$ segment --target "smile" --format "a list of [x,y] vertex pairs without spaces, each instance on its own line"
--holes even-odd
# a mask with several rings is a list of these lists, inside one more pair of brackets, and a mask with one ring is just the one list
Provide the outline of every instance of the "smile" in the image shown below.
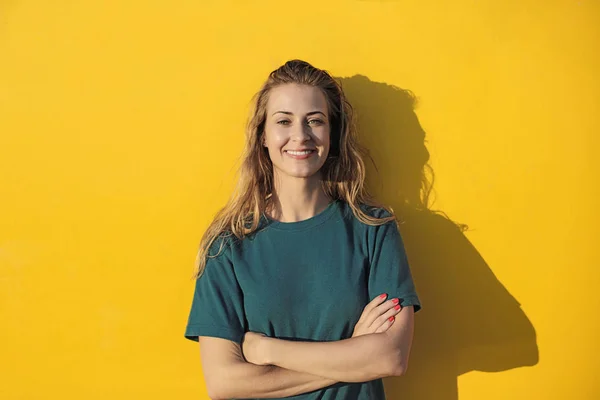
[[314,154],[317,150],[312,150],[296,151],[286,150],[285,153],[289,156],[295,159],[305,159],[309,157]]

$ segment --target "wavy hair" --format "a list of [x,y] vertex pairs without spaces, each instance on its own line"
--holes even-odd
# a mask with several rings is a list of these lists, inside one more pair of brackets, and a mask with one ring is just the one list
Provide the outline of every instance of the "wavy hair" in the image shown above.
[[[348,204],[356,218],[367,225],[379,225],[392,221],[398,222],[391,208],[381,205],[369,194],[365,185],[366,172],[363,157],[369,156],[367,150],[358,143],[355,118],[352,107],[345,96],[340,83],[333,78],[327,71],[319,69],[302,60],[290,60],[272,72],[253,99],[252,111],[246,127],[246,139],[236,187],[226,205],[218,211],[202,237],[196,259],[193,279],[202,276],[208,257],[217,257],[224,245],[223,239],[216,255],[208,254],[216,239],[231,236],[242,239],[258,230],[261,217],[269,206],[273,188],[273,166],[266,148],[261,145],[265,132],[266,110],[270,91],[279,85],[292,84],[306,85],[319,88],[323,93],[327,101],[330,121],[330,150],[327,158],[321,169],[322,187],[326,195],[335,200],[343,200]],[[383,209],[392,215],[382,218],[378,218],[368,213],[363,206]]]

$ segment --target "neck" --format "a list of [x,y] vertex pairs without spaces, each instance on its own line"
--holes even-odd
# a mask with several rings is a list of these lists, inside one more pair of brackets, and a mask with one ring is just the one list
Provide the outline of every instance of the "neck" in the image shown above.
[[274,179],[274,188],[267,211],[267,215],[273,219],[282,222],[298,222],[313,217],[323,211],[329,204],[332,200],[324,193],[319,176],[307,178],[301,178],[285,177],[285,179]]

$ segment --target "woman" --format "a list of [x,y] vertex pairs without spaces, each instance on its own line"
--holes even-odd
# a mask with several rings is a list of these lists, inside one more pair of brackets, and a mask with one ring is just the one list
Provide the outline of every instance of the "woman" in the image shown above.
[[328,73],[300,60],[291,60],[273,72],[256,97],[255,108],[249,123],[244,157],[238,187],[228,203],[216,216],[202,238],[197,260],[196,285],[185,337],[200,343],[202,364],[208,392],[212,399],[241,398],[280,398],[297,395],[296,399],[385,399],[381,377],[402,375],[406,369],[412,340],[414,314],[420,307],[396,220],[391,211],[375,203],[364,188],[365,169],[352,120],[352,110],[339,85]]

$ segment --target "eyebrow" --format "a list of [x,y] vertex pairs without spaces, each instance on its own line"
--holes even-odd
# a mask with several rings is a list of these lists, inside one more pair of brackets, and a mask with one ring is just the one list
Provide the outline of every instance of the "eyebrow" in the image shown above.
[[[326,116],[323,112],[319,111],[312,111],[308,113],[307,112],[307,116],[310,116],[316,114],[322,114],[325,118]],[[272,116],[278,113],[282,113],[288,115],[293,115],[293,113],[289,111],[277,111],[273,113]]]

